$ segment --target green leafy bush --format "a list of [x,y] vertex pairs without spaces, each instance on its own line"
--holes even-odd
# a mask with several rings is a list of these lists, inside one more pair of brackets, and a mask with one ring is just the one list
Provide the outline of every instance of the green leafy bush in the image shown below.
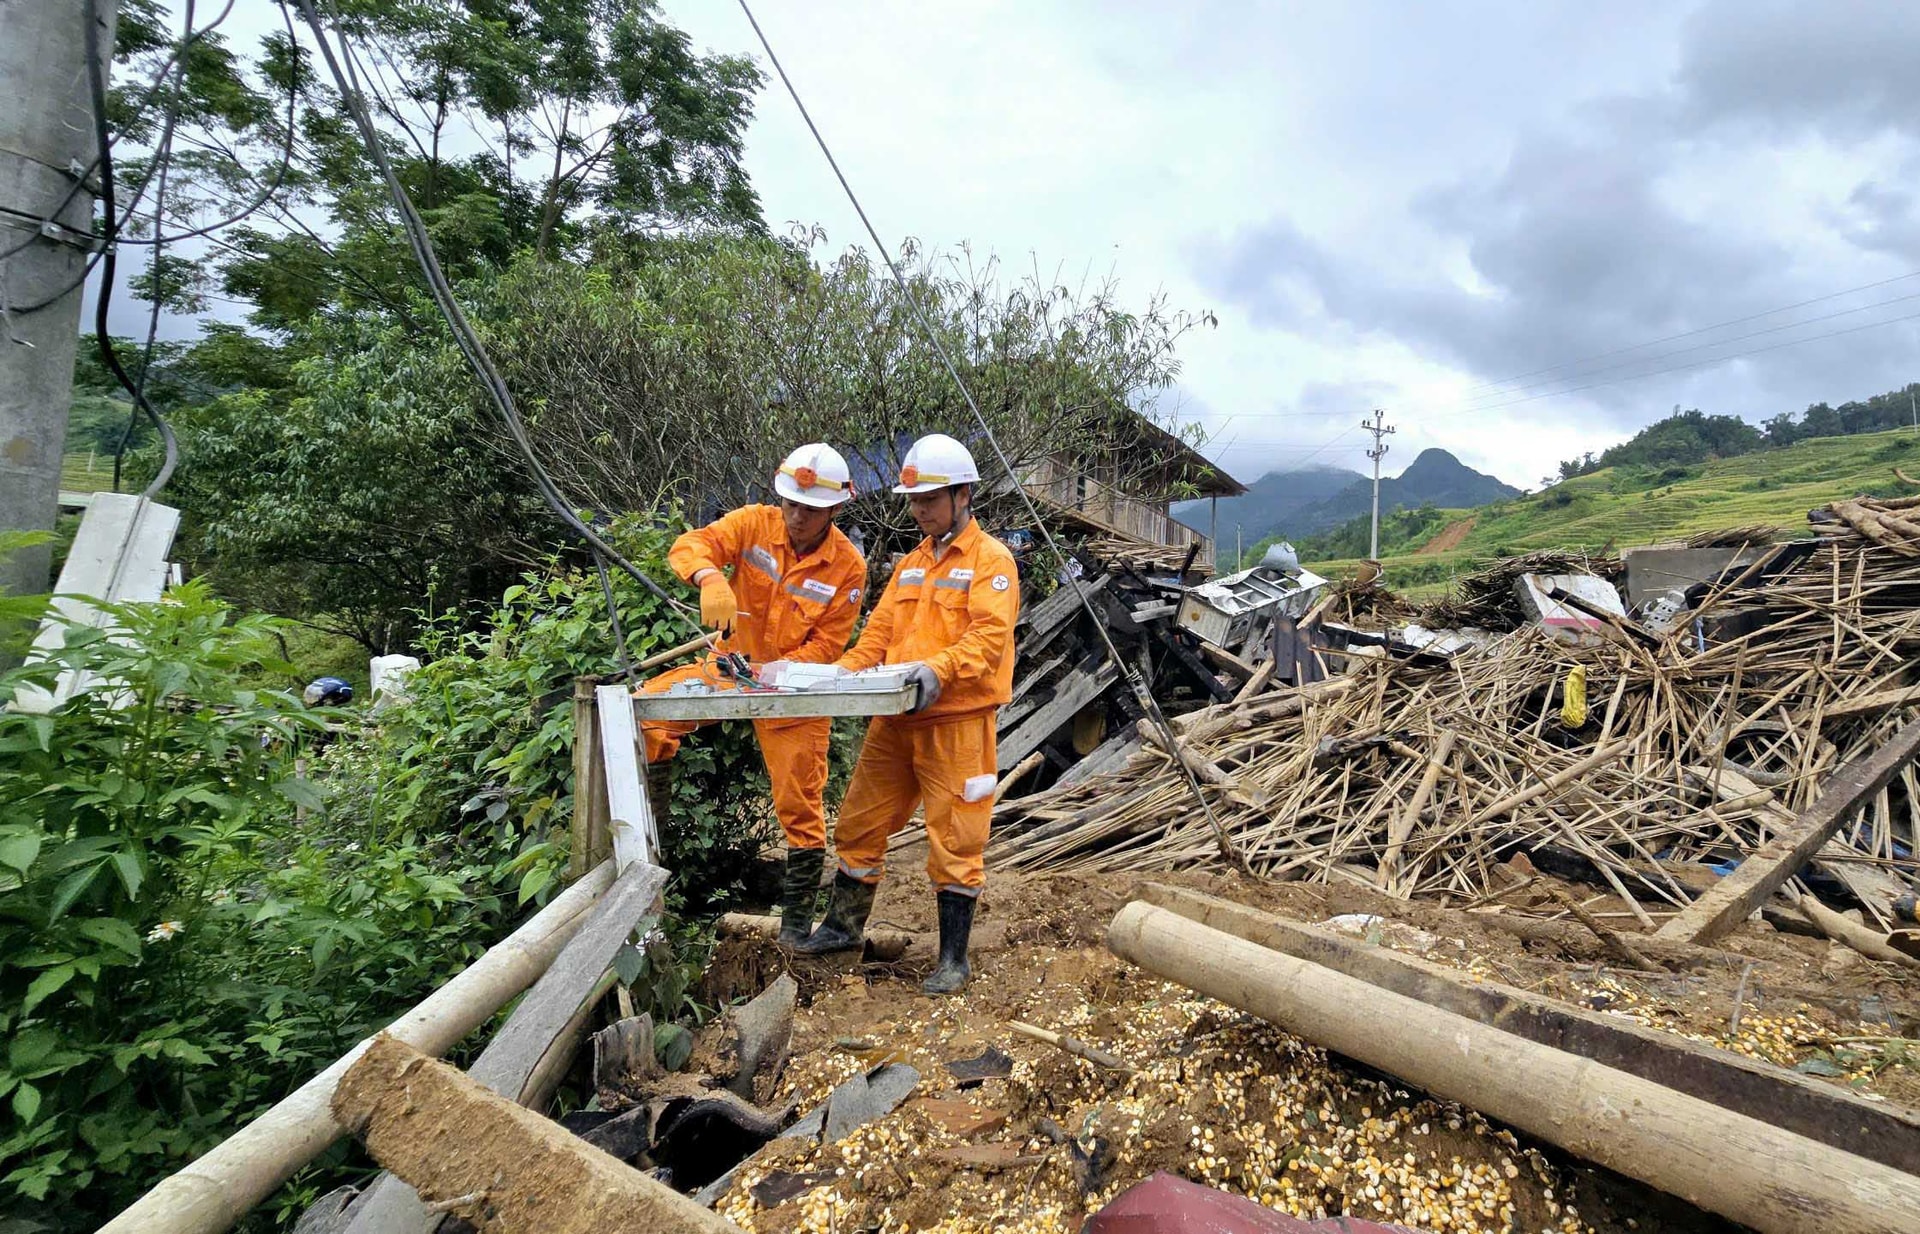
[[249,1037],[251,992],[217,980],[228,947],[247,944],[252,856],[299,802],[317,802],[317,790],[295,773],[295,757],[323,720],[285,695],[236,689],[238,674],[267,657],[266,621],[238,620],[199,587],[187,586],[170,603],[110,607],[121,636],[71,627],[65,645],[40,663],[0,673],[0,706],[32,687],[49,689],[66,669],[90,673],[102,683],[46,714],[0,709],[0,1036],[9,1040],[0,1078],[0,1193],[13,1201],[47,1201],[63,1225],[86,1226],[125,1196],[126,1180],[203,1147],[258,1103],[268,1080],[246,1064],[264,1053]]

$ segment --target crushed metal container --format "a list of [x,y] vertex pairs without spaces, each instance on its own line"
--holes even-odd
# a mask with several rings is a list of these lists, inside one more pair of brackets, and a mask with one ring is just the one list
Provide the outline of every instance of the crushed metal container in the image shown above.
[[1283,615],[1298,619],[1307,612],[1328,580],[1299,567],[1290,545],[1276,544],[1259,566],[1188,588],[1182,596],[1175,623],[1216,647],[1231,650],[1244,644],[1259,624],[1274,616]]

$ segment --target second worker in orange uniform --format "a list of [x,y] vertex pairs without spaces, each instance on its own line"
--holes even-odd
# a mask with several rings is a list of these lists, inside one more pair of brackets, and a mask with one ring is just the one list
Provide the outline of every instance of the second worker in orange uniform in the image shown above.
[[[833,522],[836,509],[854,496],[845,458],[829,446],[815,442],[793,451],[773,479],[780,506],[749,505],[678,537],[669,552],[669,565],[682,579],[700,588],[701,621],[723,633],[717,651],[742,653],[756,665],[779,660],[830,663],[846,649],[859,614],[866,569],[863,556]],[[827,776],[831,719],[824,717],[753,720],[770,779],[774,804],[788,847],[782,903],[781,942],[791,945],[807,937],[824,867],[825,827],[823,797]],[[656,818],[666,809],[669,764],[683,737],[703,722],[649,720],[641,724]],[[639,692],[657,693],[687,679],[720,683],[712,658],[648,679]]]
[[900,561],[855,647],[837,661],[840,668],[857,672],[881,664],[918,664],[919,706],[909,715],[873,719],[838,815],[835,832],[838,867],[827,917],[798,950],[815,954],[858,948],[881,876],[889,838],[923,805],[929,844],[928,873],[936,892],[940,937],[940,962],[921,988],[931,995],[962,989],[970,974],[966,955],[976,900],[984,884],[984,857],[997,781],[995,713],[1011,696],[1020,585],[1012,552],[973,521],[970,499],[980,474],[968,449],[951,437],[933,433],[910,448],[894,492],[908,495],[913,519],[926,538]]

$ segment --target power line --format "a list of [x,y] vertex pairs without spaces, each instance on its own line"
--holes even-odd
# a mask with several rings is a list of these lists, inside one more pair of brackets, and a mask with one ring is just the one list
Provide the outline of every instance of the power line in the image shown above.
[[562,523],[583,540],[597,557],[613,562],[661,601],[696,634],[706,633],[688,616],[689,607],[664,589],[582,521],[539,460],[510,391],[466,317],[437,259],[427,229],[387,158],[377,129],[367,111],[344,31],[338,34],[343,57],[338,59],[313,0],[295,0],[311,30],[370,157],[385,182],[409,244],[433,298],[465,359],[489,396],[525,462],[540,494]]
[[[1058,561],[1065,558],[1035,503],[1023,487],[973,395],[915,297],[893,255],[879,235],[755,17],[747,0],[739,0],[741,9],[846,196],[886,264],[910,312],[957,388],[1048,548]],[[1137,701],[1159,730],[1168,750],[1176,753],[1173,761],[1181,768],[1191,792],[1211,826],[1223,854],[1244,870],[1249,868],[1244,856],[1233,844],[1184,757],[1177,756],[1182,747],[1150,689],[1118,651],[1102,618],[1094,611],[1085,591],[1070,574],[1065,585],[1072,587],[1118,672],[1128,683]]]
[[1470,388],[1467,394],[1483,389],[1510,385],[1525,379],[1654,346],[1691,337],[1824,302],[1920,276],[1920,269],[1899,275],[1815,297],[1791,304],[1665,336],[1640,343],[1539,368]]
[[[111,243],[102,252],[102,286],[96,302],[96,343],[104,364],[131,395],[137,410],[149,416],[163,439],[164,454],[161,467],[142,494],[149,499],[163,489],[179,462],[178,444],[170,426],[145,395],[146,367],[138,382],[131,380],[120,362],[108,331],[108,317],[115,280],[116,257]],[[89,3],[85,26],[87,66],[97,148],[102,201],[106,218],[111,222],[115,212],[112,147],[107,120],[106,72],[110,53],[101,46],[99,0]],[[158,318],[158,291],[155,287],[156,304],[146,348],[150,365]],[[163,143],[169,143],[177,112],[170,108]],[[194,0],[186,0],[186,18],[190,30]],[[120,463],[116,458],[116,490]]]
[[[1504,393],[1516,394],[1542,386],[1553,385],[1645,363],[1656,363],[1662,360],[1758,338],[1884,307],[1920,299],[1920,291],[1910,294],[1783,324],[1743,334],[1588,370],[1586,372],[1519,385]],[[1495,393],[1485,397],[1497,398],[1502,395]]]

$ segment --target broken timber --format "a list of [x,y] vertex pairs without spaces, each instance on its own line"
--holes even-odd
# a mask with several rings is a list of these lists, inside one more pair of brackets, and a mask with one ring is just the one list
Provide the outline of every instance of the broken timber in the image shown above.
[[1149,904],[1134,901],[1121,909],[1107,932],[1110,950],[1158,977],[1185,985],[1435,1094],[1456,1101],[1766,1234],[1908,1234],[1920,1205],[1920,1178],[1648,1080],[1477,1022],[1297,957],[1274,951]]
[[[101,1229],[101,1234],[221,1234],[344,1133],[328,1109],[337,1084],[367,1043],[363,1043],[264,1114],[162,1182]],[[594,902],[615,880],[610,862],[569,887],[522,927],[389,1026],[388,1033],[430,1054],[442,1053],[484,1023],[508,1001],[532,985],[582,927]]]
[[1051,699],[1013,729],[998,738],[997,771],[1004,773],[1046,742],[1056,730],[1077,712],[1100,696],[1118,677],[1118,669],[1111,660],[1105,660],[1090,668],[1080,668],[1057,684]]
[[1135,897],[1227,934],[1324,966],[1419,1002],[1633,1074],[1908,1173],[1920,1175],[1920,1112],[1871,1101],[1848,1090],[1618,1017],[1594,1012],[1492,981],[1466,980],[1455,970],[1383,947],[1367,945],[1325,929],[1281,918],[1232,902],[1164,884],[1148,883],[1134,890]]
[[572,1134],[558,1124],[505,1098],[456,1069],[382,1033],[344,1076],[332,1100],[333,1116],[360,1138],[377,1161],[408,1181],[442,1213],[458,1215],[486,1234],[540,1230],[543,1234],[617,1234],[622,1231],[685,1234],[737,1234],[739,1228]]
[[[515,1010],[470,1069],[470,1079],[509,1100],[524,1104],[534,1093],[529,1090],[539,1064],[591,999],[600,981],[642,917],[656,910],[668,873],[655,865],[631,864],[593,910],[590,918]],[[441,1223],[442,1213],[431,1210],[403,1180],[386,1173],[354,1204],[347,1234],[430,1234]]]
[[1920,751],[1920,719],[1903,726],[1892,738],[1864,758],[1848,763],[1833,774],[1811,805],[1799,815],[1794,826],[1771,839],[1745,859],[1739,867],[1660,928],[1656,936],[1681,941],[1711,941],[1741,923],[1806,864],[1866,800],[1888,784]]

